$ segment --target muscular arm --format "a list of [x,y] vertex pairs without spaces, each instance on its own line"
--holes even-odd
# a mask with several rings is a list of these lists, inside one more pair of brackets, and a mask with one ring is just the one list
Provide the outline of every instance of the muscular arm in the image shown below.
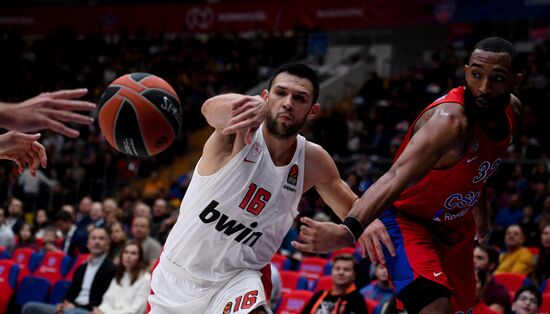
[[476,225],[476,237],[478,242],[481,243],[489,236],[489,224],[486,199],[486,188],[484,187],[481,194],[480,198],[478,202],[473,209],[474,218]]
[[327,152],[319,145],[307,142],[306,147],[306,175],[304,187],[304,192],[313,186],[322,198],[333,210],[342,220],[349,211],[354,203],[358,198],[348,185],[341,179],[337,168],[333,160]]
[[249,96],[238,94],[223,94],[208,99],[203,105],[201,110],[207,121],[215,130],[204,145],[201,161],[198,166],[198,170],[201,175],[209,175],[216,172],[246,145],[246,140],[250,141],[253,133],[265,118],[267,111],[267,106],[262,98],[258,96]]
[[379,216],[381,212],[389,207],[405,189],[422,179],[436,164],[443,155],[462,141],[467,124],[462,108],[454,104],[445,104],[440,106],[430,118],[414,135],[403,152],[388,171],[364,193],[360,200],[356,202],[349,214],[360,220],[365,227]]

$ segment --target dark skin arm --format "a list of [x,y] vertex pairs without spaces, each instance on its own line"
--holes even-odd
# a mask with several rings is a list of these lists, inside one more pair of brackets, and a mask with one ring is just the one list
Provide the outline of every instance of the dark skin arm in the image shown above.
[[[445,155],[459,147],[463,147],[467,126],[467,122],[463,107],[456,104],[442,104],[435,109],[433,114],[418,131],[414,134],[406,148],[392,166],[390,170],[386,173],[372,186],[363,195],[354,205],[348,216],[354,216],[361,222],[363,226],[367,226],[372,222],[386,209],[392,204],[403,191],[423,178],[430,170],[434,168]],[[293,245],[298,249],[311,252],[328,252],[353,244],[354,238],[345,226],[332,223],[324,223],[316,222],[308,218],[301,218],[304,225],[301,230],[301,239],[308,238],[307,242],[294,242]]]

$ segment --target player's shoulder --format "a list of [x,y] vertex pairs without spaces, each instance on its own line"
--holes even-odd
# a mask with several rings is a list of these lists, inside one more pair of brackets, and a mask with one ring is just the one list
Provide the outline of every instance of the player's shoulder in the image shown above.
[[463,105],[453,102],[444,102],[425,111],[419,118],[416,123],[414,127],[414,131],[415,133],[427,123],[430,121],[432,125],[447,126],[451,128],[455,128],[458,130],[463,130],[467,128],[468,122],[467,116]]
[[327,157],[331,158],[328,152],[320,145],[316,143],[306,140],[305,143],[305,156],[306,162],[310,162],[311,159],[318,160],[318,159],[322,159]]

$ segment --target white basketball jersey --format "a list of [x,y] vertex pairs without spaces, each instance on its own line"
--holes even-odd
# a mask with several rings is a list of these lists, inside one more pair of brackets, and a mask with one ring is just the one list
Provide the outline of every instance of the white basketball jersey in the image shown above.
[[259,270],[269,263],[273,254],[277,251],[298,213],[297,207],[303,190],[305,147],[306,139],[298,134],[296,152],[288,165],[279,167],[274,165],[267,147],[260,127],[254,136],[252,144],[246,146],[220,170],[209,176],[200,176],[196,169],[180,208],[180,212],[177,222],[170,233],[165,244],[163,256],[188,274],[200,280],[217,281],[229,278],[244,268]]

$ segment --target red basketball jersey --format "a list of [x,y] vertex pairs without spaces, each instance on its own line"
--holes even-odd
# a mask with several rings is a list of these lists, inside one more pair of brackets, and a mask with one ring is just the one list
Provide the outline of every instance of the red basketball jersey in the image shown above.
[[[462,227],[467,222],[473,222],[472,208],[479,200],[484,184],[497,168],[505,154],[515,128],[514,121],[514,112],[510,104],[506,109],[506,113],[511,131],[508,138],[500,142],[496,143],[489,138],[481,126],[477,123],[469,130],[467,150],[462,159],[448,169],[442,170],[432,170],[421,180],[401,193],[399,197],[394,203],[399,213],[432,226],[432,230],[441,236],[441,240],[449,244],[455,243],[464,237],[467,229]],[[428,110],[442,103],[456,103],[464,106],[464,99],[465,87],[458,87],[453,89],[446,95],[438,99],[423,110],[419,117]],[[417,118],[409,130],[397,153],[396,159],[409,143]]]

